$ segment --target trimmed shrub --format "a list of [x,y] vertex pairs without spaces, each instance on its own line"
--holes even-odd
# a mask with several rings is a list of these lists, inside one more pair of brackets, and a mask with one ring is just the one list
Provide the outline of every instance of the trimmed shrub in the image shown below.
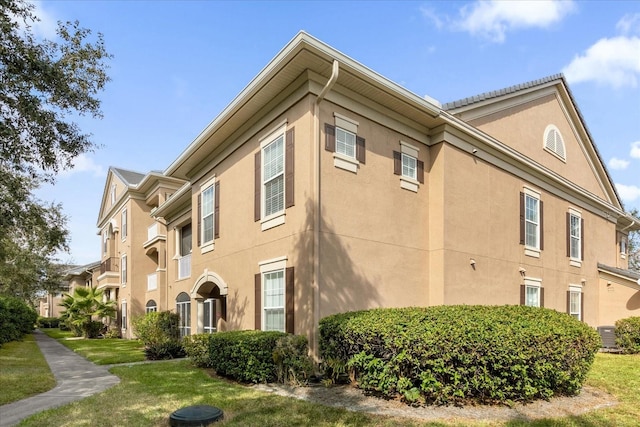
[[278,339],[273,354],[273,359],[276,365],[277,382],[294,385],[306,384],[313,371],[313,364],[308,355],[308,341],[305,336],[295,335],[287,335]]
[[0,347],[3,343],[20,340],[25,335],[32,332],[35,326],[38,316],[35,310],[23,301],[17,298],[10,296],[0,296]]
[[615,324],[616,345],[624,350],[624,352],[628,354],[633,354],[640,353],[640,317],[631,317],[619,320]]
[[58,328],[60,324],[60,319],[56,317],[44,317],[40,316],[37,320],[37,327],[40,328]]
[[231,378],[241,382],[254,383],[274,382],[277,378],[276,365],[272,356],[278,339],[286,335],[285,333],[273,331],[226,331],[212,334],[209,340],[209,355],[211,362],[211,366],[217,374]]
[[347,367],[360,388],[392,398],[400,396],[407,402],[446,404],[469,401],[485,403],[528,401],[539,398],[547,399],[555,395],[574,395],[579,392],[600,345],[600,338],[592,328],[568,315],[549,309],[520,306],[439,306],[424,308],[378,309],[334,315],[320,320],[320,352],[323,360],[335,360]]
[[210,340],[215,334],[198,334],[187,336],[183,339],[182,343],[186,354],[194,364],[195,366],[205,368],[212,368],[212,363],[209,352]]
[[145,346],[145,355],[148,360],[157,360],[170,359],[178,357],[183,357],[185,353],[181,343],[179,328],[179,314],[167,311],[160,312],[150,312],[143,316],[133,320],[133,330],[137,337],[142,341]]

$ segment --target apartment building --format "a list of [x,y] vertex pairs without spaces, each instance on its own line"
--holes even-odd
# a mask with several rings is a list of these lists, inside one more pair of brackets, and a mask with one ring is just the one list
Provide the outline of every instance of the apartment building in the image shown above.
[[95,286],[96,281],[99,274],[100,266],[100,262],[94,262],[89,264],[77,266],[70,266],[64,272],[62,279],[66,285],[58,291],[46,293],[38,302],[38,314],[43,317],[59,317],[64,308],[60,306],[66,292],[72,295],[77,287],[88,287]]
[[418,96],[302,31],[291,41],[162,173],[142,174],[111,168],[107,180],[98,224],[102,241],[102,271],[98,281],[120,305],[125,336],[131,336],[125,319],[152,309],[178,311],[183,335],[230,329],[280,330],[309,336],[312,350],[316,351],[318,321],[329,314],[359,309],[450,304],[525,304],[552,308],[574,316],[594,327],[640,313],[640,275],[628,270],[626,242],[629,231],[640,229],[640,220],[626,213],[564,78],[558,75],[443,105],[433,99]]

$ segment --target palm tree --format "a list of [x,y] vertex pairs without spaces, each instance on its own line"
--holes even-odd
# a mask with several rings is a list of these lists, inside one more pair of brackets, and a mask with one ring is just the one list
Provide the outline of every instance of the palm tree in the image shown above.
[[93,287],[80,287],[75,289],[73,296],[67,293],[59,305],[65,308],[60,317],[74,327],[81,331],[85,338],[91,338],[93,334],[93,319],[114,318],[116,313],[115,301],[103,301],[103,291]]

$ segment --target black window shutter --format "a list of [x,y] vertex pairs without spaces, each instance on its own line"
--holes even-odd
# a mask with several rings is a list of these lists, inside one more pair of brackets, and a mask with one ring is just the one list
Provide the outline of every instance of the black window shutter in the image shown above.
[[417,160],[417,178],[419,183],[424,184],[424,162],[419,160]]
[[580,232],[581,242],[581,260],[584,260],[584,243],[585,239],[584,230],[584,219],[581,219],[581,228]]
[[261,299],[262,293],[261,288],[261,284],[262,276],[259,272],[259,274],[255,274],[254,278],[255,288],[255,330],[262,330],[261,323],[262,306]]
[[571,306],[570,302],[571,298],[571,292],[570,290],[566,292],[566,312],[567,314],[571,314]]
[[261,218],[261,153],[259,150],[255,155],[255,169],[254,182],[255,186],[254,193],[254,221],[259,221]]
[[219,238],[220,234],[220,217],[219,213],[220,205],[220,183],[218,180],[215,184],[214,213],[214,238]]
[[520,286],[520,305],[525,305],[525,298],[526,288],[524,284],[523,284],[521,285]]
[[294,158],[294,127],[286,132],[285,170],[285,209],[294,206],[294,167],[295,163]]
[[540,287],[539,289],[540,297],[540,307],[544,307],[544,287]]
[[325,144],[325,150],[332,152],[335,152],[335,126],[325,123],[325,137],[326,135]]
[[360,163],[365,164],[366,157],[365,140],[365,139],[359,136],[356,136],[356,158]]
[[581,301],[580,302],[581,306],[580,315],[580,320],[583,321],[584,321],[584,292],[581,292],[580,297]]
[[543,213],[544,211],[543,207],[543,203],[540,199],[539,204],[539,217],[540,222],[539,226],[540,230],[539,229],[540,237],[540,250],[544,250],[544,217]]
[[393,151],[393,158],[394,174],[397,175],[401,175],[401,153],[396,151]]
[[202,218],[201,205],[201,194],[198,194],[197,201],[197,242],[198,246],[201,246],[201,222]]
[[286,300],[285,307],[285,314],[286,318],[285,331],[292,334],[294,333],[294,278],[294,267],[286,268],[285,277],[285,296]]
[[570,248],[571,242],[571,222],[570,220],[571,216],[569,212],[567,212],[566,215],[566,256],[569,257],[571,256]]
[[523,192],[520,192],[520,244],[523,245],[525,244],[525,196]]

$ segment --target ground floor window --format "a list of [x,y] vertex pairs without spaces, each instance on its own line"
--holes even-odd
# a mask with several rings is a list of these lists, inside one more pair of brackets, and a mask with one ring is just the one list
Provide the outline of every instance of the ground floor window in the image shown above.
[[285,331],[285,309],[284,305],[285,301],[284,269],[280,270],[269,272],[263,274],[264,292],[264,330],[269,331]]
[[146,313],[155,312],[157,311],[157,305],[155,301],[153,300],[149,300],[146,305],[145,310]]
[[176,301],[176,311],[180,318],[179,322],[179,326],[180,336],[182,337],[190,335],[190,319],[191,305],[189,295],[183,292],[177,296]]
[[212,333],[216,332],[216,300],[212,298],[204,300],[203,309],[203,319],[204,333]]
[[582,289],[579,287],[571,286],[568,292],[568,311],[571,316],[579,320],[582,320]]
[[121,329],[126,331],[127,327],[127,303],[128,302],[124,301],[121,304]]
[[536,307],[544,307],[544,288],[542,287],[542,283],[540,279],[525,278],[524,282],[521,286],[520,297],[520,304],[522,305]]

